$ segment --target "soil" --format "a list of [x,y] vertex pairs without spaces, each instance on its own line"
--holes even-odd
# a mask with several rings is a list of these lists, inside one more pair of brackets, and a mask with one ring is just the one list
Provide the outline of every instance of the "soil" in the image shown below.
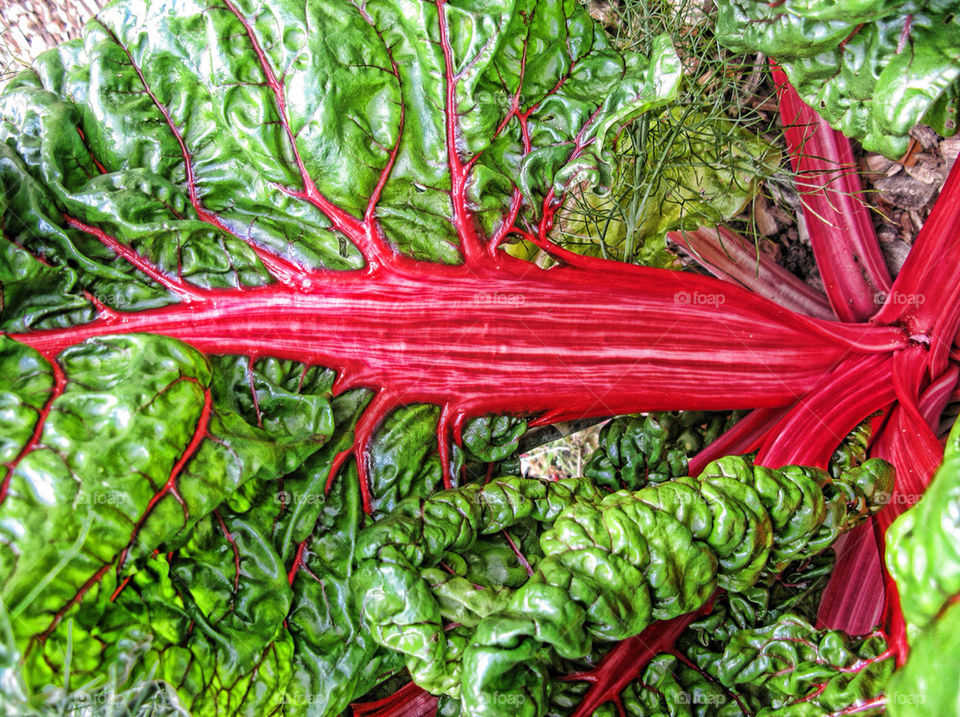
[[863,154],[858,161],[868,198],[874,208],[874,222],[891,274],[899,270],[920,227],[924,222],[960,150],[960,136],[943,139],[930,128],[920,125],[911,132],[912,141],[907,153],[896,163],[879,155]]

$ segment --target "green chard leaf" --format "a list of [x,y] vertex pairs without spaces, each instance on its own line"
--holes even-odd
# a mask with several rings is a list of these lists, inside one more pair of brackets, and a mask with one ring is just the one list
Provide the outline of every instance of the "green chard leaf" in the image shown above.
[[[881,714],[882,691],[894,664],[879,633],[853,638],[838,631],[816,630],[809,624],[816,618],[817,600],[834,564],[830,552],[794,563],[773,580],[759,582],[743,592],[722,592],[715,597],[710,613],[692,622],[669,650],[652,656],[637,676],[619,694],[619,706],[609,701],[593,713],[598,717],[672,715],[696,717],[761,715],[815,715],[821,717],[849,708],[863,714]],[[571,679],[552,681],[548,715],[568,715],[591,683],[584,676],[598,678],[603,662],[592,656],[570,664]]]
[[886,564],[897,585],[904,617],[907,623],[910,651],[906,664],[893,678],[888,689],[888,708],[891,715],[952,714],[960,710],[960,687],[955,679],[941,679],[960,665],[960,640],[957,632],[960,621],[957,598],[960,593],[960,460],[960,421],[954,425],[948,438],[943,462],[920,501],[896,519],[886,533]]
[[[492,237],[511,212],[517,227],[538,222],[544,207],[572,186],[610,183],[613,140],[626,123],[674,98],[682,69],[668,36],[657,37],[646,55],[621,52],[575,0],[469,3],[389,2],[120,0],[105,7],[85,28],[83,38],[49,51],[5,86],[0,102],[0,577],[0,703],[25,712],[66,704],[73,695],[153,685],[191,714],[334,714],[404,667],[402,657],[375,641],[352,594],[360,533],[375,520],[438,491],[447,476],[453,486],[514,466],[525,418],[471,415],[445,467],[438,452],[439,406],[399,400],[389,407],[364,451],[366,477],[342,455],[355,447],[365,411],[380,398],[365,381],[343,388],[344,367],[326,368],[227,346],[202,351],[192,342],[122,328],[42,353],[10,337],[110,321],[266,288],[317,293],[335,271],[362,270],[368,262],[355,226],[369,213],[386,247],[410,258],[454,265],[465,260],[459,206],[467,206],[479,233]],[[473,550],[443,558],[454,571],[429,574],[444,611],[468,625],[500,605],[477,599],[473,583],[507,592],[525,583],[529,574],[516,551],[538,561],[540,529],[530,521],[504,522],[502,529],[476,539]],[[475,157],[459,198],[455,154]]]
[[[166,274],[201,288],[259,286],[270,282],[274,264],[263,264],[267,252],[294,269],[361,267],[361,254],[333,227],[322,202],[303,201],[294,189],[309,175],[321,197],[354,216],[363,216],[369,196],[378,196],[377,217],[391,246],[431,262],[460,263],[446,152],[444,52],[437,41],[437,6],[413,0],[362,5],[274,0],[259,8],[224,2],[214,8],[186,0],[129,0],[108,6],[87,26],[83,40],[49,52],[7,86],[0,113],[0,187],[5,188],[0,227],[17,248],[21,269],[3,285],[0,329],[65,325],[92,317],[91,297],[115,309],[138,310],[172,302],[171,292],[140,274],[83,227],[95,227]],[[679,61],[667,37],[657,40],[650,59],[635,53],[622,56],[576,2],[526,2],[445,8],[454,53],[461,61],[455,96],[464,154],[478,156],[466,196],[482,231],[491,236],[512,204],[517,183],[527,198],[516,221],[533,221],[548,193],[586,181],[609,183],[608,144],[624,122],[671,99],[681,76]],[[66,293],[39,306],[28,294],[49,295],[46,282],[55,274]],[[282,68],[284,117],[278,111],[270,68]],[[497,129],[514,100],[531,111]],[[395,150],[388,182],[377,192],[382,170]],[[321,39],[332,35],[347,39],[332,46]],[[69,266],[71,272],[52,272],[46,265]]]
[[960,659],[960,605],[954,602],[914,641],[906,664],[893,675],[886,688],[887,713],[895,717],[920,717],[924,715],[939,714],[947,715],[960,713],[960,690],[952,677]]
[[[586,479],[547,482],[509,477],[440,492],[424,500],[411,498],[399,504],[390,516],[365,529],[358,538],[359,566],[352,583],[376,642],[403,654],[414,681],[433,693],[458,698],[468,714],[495,714],[506,698],[523,714],[544,715],[551,699],[551,665],[557,659],[579,659],[591,653],[594,641],[603,644],[637,635],[655,619],[667,619],[701,608],[719,586],[731,592],[749,591],[761,578],[769,579],[792,559],[821,552],[840,534],[880,507],[874,500],[887,494],[893,481],[889,466],[874,459],[834,480],[826,472],[793,467],[777,470],[754,467],[743,458],[731,457],[710,464],[698,478],[678,478],[633,492],[621,491],[603,495]],[[461,554],[471,550],[480,538],[531,521],[544,526],[530,560],[518,548],[516,561],[529,567],[530,579],[517,586],[479,576],[464,580]]]
[[960,422],[953,427],[947,442],[943,462],[920,501],[900,516],[889,528],[886,535],[888,569],[897,583],[905,619],[909,627],[915,630],[928,625],[960,591],[960,521],[957,516],[960,509]]
[[[157,337],[132,335],[88,342],[59,355],[56,370],[30,348],[3,338],[3,375],[0,396],[9,425],[2,444],[5,478],[0,573],[14,652],[5,655],[0,671],[15,670],[24,709],[38,706],[58,693],[37,691],[70,673],[61,690],[99,689],[110,674],[125,685],[159,679],[175,687],[178,700],[194,714],[286,712],[334,714],[402,665],[395,654],[381,649],[362,624],[350,590],[358,531],[364,520],[355,468],[346,470],[325,490],[333,457],[352,443],[352,426],[368,401],[363,391],[329,397],[334,372],[287,362],[220,356],[211,361],[179,341]],[[397,437],[387,431],[374,447],[374,485],[389,485],[392,455],[408,471]],[[107,445],[116,462],[84,459]],[[77,449],[65,460],[56,447],[68,439]],[[162,431],[176,409],[187,412]],[[435,430],[435,415],[425,419],[425,430]]]
[[599,446],[590,457],[584,467],[584,475],[594,480],[595,484],[614,489],[621,488],[636,489],[644,486],[647,482],[658,483],[668,479],[687,475],[687,460],[718,437],[737,420],[738,414],[711,413],[688,411],[684,412],[656,412],[641,416],[618,417],[605,424],[600,433]]
[[[577,0],[490,2],[227,0],[116,0],[87,25],[82,39],[46,53],[4,88],[0,108],[0,706],[15,713],[71,712],[79,698],[165,699],[145,709],[199,715],[338,715],[377,686],[412,677],[442,698],[441,714],[501,714],[505,698],[522,714],[564,714],[584,689],[554,680],[570,662],[598,660],[613,641],[636,635],[652,621],[701,608],[720,587],[729,594],[716,634],[757,653],[746,667],[726,655],[723,675],[736,687],[796,681],[802,693],[809,663],[847,696],[873,694],[825,667],[872,656],[873,645],[818,633],[783,610],[809,617],[809,597],[782,598],[773,576],[793,561],[821,553],[842,533],[870,515],[890,491],[890,467],[853,451],[828,472],[805,468],[763,469],[738,456],[715,461],[697,478],[687,477],[687,459],[731,424],[729,414],[654,414],[610,423],[584,478],[552,482],[506,477],[530,417],[484,413],[372,380],[368,362],[405,355],[403,338],[379,336],[379,356],[346,361],[339,289],[350,283],[352,308],[383,300],[373,279],[389,255],[394,289],[409,292],[417,266],[436,280],[470,265],[471,240],[494,258],[471,278],[474,288],[496,280],[499,243],[549,231],[570,190],[616,191],[625,179],[613,167],[613,152],[635,142],[621,131],[643,113],[659,113],[678,93],[684,68],[667,35],[652,37],[644,53],[620,52]],[[676,145],[679,159],[703,155],[697,168],[666,173],[672,187],[650,190],[661,214],[634,227],[647,239],[675,226],[729,216],[756,189],[735,176],[748,160],[766,161],[769,148],[748,138],[720,169],[713,135],[731,132],[729,124],[697,115],[704,135]],[[767,673],[759,643],[781,628],[815,645],[794,655],[785,678]],[[668,694],[717,687],[696,670],[659,657],[647,681]],[[645,138],[656,143],[684,122],[672,108]],[[717,205],[680,216],[671,202],[691,203],[704,193]],[[947,124],[956,94],[946,91],[929,112]],[[468,372],[480,351],[450,328]],[[291,314],[284,333],[257,317]],[[810,21],[846,24],[857,8]],[[403,366],[426,383],[435,366]],[[644,245],[649,263],[664,263],[662,252]],[[564,414],[565,386],[550,417]],[[638,139],[633,169],[646,162]]]
[[[274,423],[275,397],[263,396],[260,402],[263,428],[244,420],[228,382],[203,355],[177,341],[143,334],[88,341],[60,354],[55,368],[31,350],[2,338],[6,366],[2,398],[14,411],[32,408],[33,418],[10,433],[4,445],[5,463],[0,580],[4,602],[13,621],[13,638],[23,653],[25,678],[30,686],[55,682],[66,654],[72,654],[71,674],[78,685],[137,662],[139,651],[169,633],[173,620],[183,632],[189,624],[216,625],[229,656],[218,655],[225,674],[251,672],[254,650],[258,658],[287,612],[290,599],[283,562],[262,543],[272,519],[237,515],[223,503],[236,501],[244,490],[274,481],[323,446],[332,432],[332,410],[326,394],[310,394],[311,385],[301,386],[305,411],[296,422]],[[249,369],[254,385],[277,377],[276,363]],[[245,603],[252,612],[223,613],[229,602]],[[170,601],[179,594],[178,617],[169,615]],[[101,653],[100,640],[114,647]],[[141,595],[129,605],[125,595]],[[203,660],[191,663],[202,670]]]
[[931,125],[943,136],[958,132],[958,88],[960,81],[960,5],[954,0],[931,2],[912,0],[905,2],[831,2],[820,0],[791,0],[772,4],[755,0],[724,0],[720,4],[718,35],[722,43],[737,51],[761,51],[777,59],[801,97],[835,128],[861,141],[865,149],[895,158],[902,156],[908,147],[909,131],[920,121]]
[[871,701],[877,702],[894,667],[894,661],[886,652],[882,636],[872,635],[865,638],[852,638],[838,631],[817,630],[797,616],[787,613],[757,628],[736,630],[720,653],[690,647],[683,657],[662,653],[652,659],[638,680],[631,682],[621,696],[626,714],[641,717],[657,714],[712,715],[737,716],[753,714],[769,717],[827,716],[849,708],[860,708],[863,714],[879,714],[879,708],[863,707]]

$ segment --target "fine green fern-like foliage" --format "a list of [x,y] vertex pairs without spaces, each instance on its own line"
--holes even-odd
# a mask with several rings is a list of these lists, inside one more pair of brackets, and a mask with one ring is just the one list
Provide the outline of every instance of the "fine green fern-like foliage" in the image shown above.
[[[683,65],[684,76],[670,110],[640,119],[622,133],[617,142],[617,159],[611,183],[603,188],[576,188],[559,214],[557,241],[575,252],[653,266],[675,267],[676,257],[666,249],[665,234],[672,230],[689,230],[730,220],[756,195],[765,179],[781,173],[780,152],[761,135],[780,131],[753,109],[753,98],[766,72],[758,57],[735,55],[720,45],[714,34],[716,10],[694,0],[671,2],[645,2],[626,0],[604,18],[622,48],[649,54],[658,36],[664,33],[673,38]],[[534,249],[524,243],[513,248],[516,254],[529,257]]]

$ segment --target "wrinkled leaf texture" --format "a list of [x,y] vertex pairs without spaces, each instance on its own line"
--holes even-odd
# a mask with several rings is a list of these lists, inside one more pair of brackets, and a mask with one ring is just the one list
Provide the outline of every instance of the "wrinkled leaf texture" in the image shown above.
[[[357,218],[375,213],[381,242],[413,258],[454,265],[463,259],[461,207],[470,205],[478,232],[495,237],[506,214],[519,226],[536,223],[548,198],[581,180],[603,186],[611,177],[601,152],[625,121],[672,96],[680,65],[667,39],[658,40],[651,59],[618,53],[577,2],[466,3],[122,0],[105,8],[85,29],[83,39],[55,48],[10,82],[0,103],[0,331],[11,333],[72,326],[117,312],[141,311],[192,299],[194,289],[244,289],[281,281],[309,290],[313,270],[362,268]],[[196,714],[333,714],[402,665],[362,630],[348,592],[355,536],[366,519],[353,463],[327,485],[334,456],[352,445],[352,429],[371,398],[367,390],[336,391],[334,371],[263,356],[209,356],[168,337],[134,334],[89,339],[52,358],[0,335],[0,594],[4,619],[0,685],[9,703],[41,707],[74,690],[153,677],[173,684],[183,705]],[[427,494],[442,483],[435,439],[439,407],[418,404],[392,412],[368,448],[373,518],[390,510],[403,497]],[[512,454],[524,422],[512,419],[477,419],[464,426],[464,448],[451,457],[458,466],[502,460]],[[471,157],[470,182],[460,185],[464,168],[447,155],[455,120],[458,156]]]
[[911,645],[911,653],[904,667],[894,676],[888,687],[889,710],[891,715],[950,714],[960,710],[960,688],[954,679],[940,679],[944,665],[955,665],[960,658],[960,641],[957,630],[960,623],[960,556],[958,534],[960,527],[960,421],[954,425],[948,438],[943,462],[922,499],[893,522],[885,536],[887,566],[896,583],[901,599]]
[[723,43],[737,51],[759,51],[776,58],[803,99],[835,128],[862,141],[865,149],[895,158],[902,156],[909,145],[909,132],[919,121],[927,124],[943,135],[955,135],[960,123],[960,5],[955,0],[863,2],[859,0],[788,0],[774,4],[752,0],[725,0],[720,3],[718,35]]

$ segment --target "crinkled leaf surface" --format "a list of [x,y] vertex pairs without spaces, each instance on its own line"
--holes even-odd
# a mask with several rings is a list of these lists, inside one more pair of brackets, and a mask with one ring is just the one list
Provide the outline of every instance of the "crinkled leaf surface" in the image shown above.
[[[482,230],[493,235],[521,188],[528,199],[517,210],[532,220],[547,193],[557,186],[608,174],[599,156],[606,136],[624,121],[669,95],[679,75],[679,64],[667,40],[660,41],[652,62],[638,55],[622,57],[575,1],[444,5],[443,44],[437,5],[420,1],[369,3],[291,2],[199,4],[183,0],[133,1],[111,4],[88,25],[84,39],[47,53],[9,85],[0,114],[0,183],[7,189],[3,223],[11,275],[4,280],[3,327],[17,329],[91,317],[82,289],[109,306],[134,310],[169,302],[169,292],[144,277],[76,223],[95,226],[163,271],[202,287],[256,286],[271,280],[262,258],[265,249],[293,266],[351,268],[363,262],[347,238],[357,219],[374,208],[388,243],[417,257],[451,263],[460,262],[447,133],[456,121],[459,153],[471,158],[471,181],[462,189]],[[44,261],[71,265],[71,273],[55,272],[63,292],[53,300]]]
[[[5,371],[2,396],[13,415],[30,412],[4,443],[5,477],[0,533],[5,549],[0,567],[3,595],[18,641],[34,637],[32,649],[23,641],[26,679],[38,686],[54,681],[66,654],[64,640],[73,640],[71,671],[78,684],[137,661],[137,652],[162,637],[172,639],[167,618],[152,615],[151,599],[165,606],[180,591],[194,596],[182,605],[181,643],[187,643],[186,623],[209,623],[226,649],[243,655],[220,663],[227,670],[253,667],[250,650],[263,650],[289,608],[283,559],[264,544],[282,504],[272,501],[272,513],[255,514],[241,497],[249,485],[268,485],[297,467],[332,437],[334,409],[329,399],[329,372],[320,372],[293,384],[302,397],[300,411],[275,424],[278,393],[283,401],[284,368],[271,361],[244,367],[252,382],[264,387],[259,420],[248,422],[228,384],[233,365],[218,361],[217,371],[203,355],[177,341],[147,334],[88,341],[60,354],[55,369],[25,346],[3,338]],[[231,601],[241,605],[235,613],[223,614]],[[245,513],[238,515],[230,507],[239,501]],[[118,614],[131,609],[138,620]],[[198,680],[193,686],[209,687],[210,681]],[[112,647],[101,653],[101,640]]]
[[[857,709],[865,714],[880,714],[866,706],[880,694],[893,668],[893,660],[882,652],[885,646],[882,637],[852,638],[836,631],[817,630],[795,615],[787,613],[756,628],[734,630],[723,653],[713,653],[707,648],[689,647],[682,657],[663,652],[651,660],[639,679],[631,683],[621,696],[627,715],[635,716],[669,713],[696,715],[824,715],[840,713],[845,709]],[[616,714],[611,708],[606,714]]]
[[895,158],[907,151],[909,129],[923,121],[945,136],[955,134],[958,128],[958,83],[960,79],[960,5],[953,0],[942,2],[826,2],[818,0],[791,0],[772,4],[755,0],[724,0],[720,5],[719,37],[727,46],[740,51],[762,51],[780,62],[799,94],[835,128],[862,141],[865,148]]
[[[849,351],[892,351],[905,343],[897,328],[826,328],[726,286],[710,284],[739,315],[733,323],[707,306],[677,308],[674,287],[702,287],[701,278],[604,266],[608,285],[632,300],[630,333],[604,323],[593,343],[560,336],[583,331],[584,307],[568,300],[574,284],[585,305],[603,305],[607,291],[580,261],[549,273],[497,253],[508,234],[547,242],[566,189],[586,183],[605,189],[613,180],[605,154],[625,122],[668,101],[676,92],[681,65],[667,38],[655,40],[649,57],[618,53],[577,2],[404,2],[118,0],[89,24],[83,39],[47,54],[9,85],[0,103],[0,225],[4,250],[0,276],[2,470],[0,488],[0,592],[5,620],[0,682],[26,709],[47,707],[74,690],[160,678],[194,714],[333,714],[403,667],[399,657],[374,640],[355,598],[357,552],[374,519],[419,505],[441,485],[470,495],[462,478],[494,474],[488,463],[511,461],[524,420],[476,418],[500,410],[547,419],[641,410],[640,400],[665,401],[661,388],[622,390],[622,365],[648,372],[674,371],[673,396],[697,393],[704,410],[791,402]],[[495,668],[512,674],[510,619],[499,600],[478,597],[474,583],[496,591],[524,585],[511,608],[564,659],[586,654],[592,636],[568,630],[586,615],[598,640],[625,638],[647,622],[705,603],[716,586],[748,586],[802,549],[819,550],[868,511],[869,480],[827,486],[825,474],[758,472],[754,489],[735,460],[714,464],[702,490],[650,487],[644,495],[683,514],[629,500],[650,537],[641,565],[653,591],[637,592],[638,579],[596,580],[597,554],[532,549],[538,531],[518,522],[478,540],[473,555],[444,551],[429,576],[457,647],[471,624],[494,642]],[[534,287],[533,331],[498,287]],[[707,322],[725,329],[689,366],[689,338]],[[767,511],[788,483],[825,485]],[[694,544],[694,522],[708,514],[714,528],[709,548]],[[681,329],[665,333],[645,312],[650,305]],[[528,640],[533,671],[544,669],[542,645]],[[557,584],[574,578],[578,607]],[[727,357],[722,370],[713,368],[710,348]],[[575,542],[579,528],[570,522],[561,533]],[[707,378],[734,374],[719,388]],[[559,360],[544,335],[565,349]],[[700,508],[686,516],[684,499]]]
[[[357,554],[360,564],[351,581],[375,642],[404,655],[412,680],[431,693],[459,697],[465,714],[498,715],[497,700],[509,699],[524,715],[543,715],[551,698],[551,664],[556,658],[579,659],[590,655],[594,644],[628,639],[639,634],[655,619],[667,620],[702,608],[719,585],[732,592],[748,591],[777,568],[772,561],[819,552],[843,531],[880,506],[872,503],[893,485],[889,465],[872,460],[831,482],[825,472],[795,467],[773,470],[754,466],[738,456],[713,462],[697,477],[661,482],[636,491],[605,492],[584,478],[545,482],[508,476],[400,502],[392,514],[359,533]],[[525,564],[532,574],[516,588],[494,576],[465,579],[467,561],[457,554],[472,550],[479,536],[522,527],[524,520],[544,524],[537,550]],[[723,658],[735,674],[752,658],[746,644]],[[824,658],[831,665],[847,666],[855,661],[837,653]],[[795,696],[804,694],[809,682],[786,693]],[[817,662],[818,656],[805,654],[793,660]],[[826,637],[827,649],[839,639]]]
[[[377,244],[415,258],[449,265],[464,262],[467,240],[537,223],[569,185],[610,182],[605,152],[624,123],[673,96],[681,69],[668,39],[658,39],[651,57],[620,54],[576,1],[479,3],[120,0],[101,11],[78,40],[47,53],[8,85],[0,102],[0,330],[10,334],[64,328],[126,316],[271,285],[309,292],[338,271],[361,269]],[[0,599],[11,630],[0,661],[0,690],[24,710],[55,703],[71,691],[158,678],[172,684],[182,705],[196,714],[334,714],[403,665],[372,641],[349,594],[356,536],[363,524],[439,487],[445,477],[436,428],[447,420],[436,406],[409,401],[389,414],[364,453],[367,482],[339,458],[367,428],[358,420],[379,395],[337,383],[343,372],[270,357],[269,351],[209,351],[158,334],[106,334],[46,354],[0,335]],[[475,418],[455,426],[463,441],[449,457],[455,480],[485,472],[487,463],[511,460],[526,422],[518,418]],[[487,542],[458,569],[503,584],[526,576],[509,542],[530,543],[524,529]]]
[[604,425],[599,436],[599,445],[584,465],[583,473],[597,484],[612,489],[622,488],[637,489],[648,482],[658,483],[669,479],[688,475],[688,459],[714,440],[740,417],[734,414],[690,412],[678,413],[651,413],[645,416],[627,416],[617,418]]

